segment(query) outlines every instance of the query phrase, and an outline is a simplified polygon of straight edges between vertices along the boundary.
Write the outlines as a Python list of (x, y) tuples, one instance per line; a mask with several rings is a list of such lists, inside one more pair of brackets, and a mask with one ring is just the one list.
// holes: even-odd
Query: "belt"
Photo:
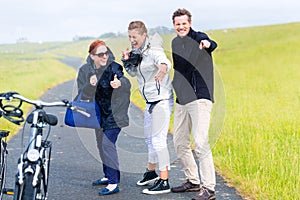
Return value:
[(157, 103), (158, 103), (162, 100), (157, 100), (159, 101), (150, 102), (146, 102), (146, 104), (150, 104), (150, 106), (148, 110), (149, 113), (151, 114), (153, 110)]

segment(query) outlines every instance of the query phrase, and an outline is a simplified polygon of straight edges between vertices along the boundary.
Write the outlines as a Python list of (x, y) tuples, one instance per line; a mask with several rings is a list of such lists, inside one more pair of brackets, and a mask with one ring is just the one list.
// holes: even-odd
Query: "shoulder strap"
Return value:
[(80, 101), (82, 97), (82, 90), (81, 93), (80, 91), (74, 99), (74, 101)]

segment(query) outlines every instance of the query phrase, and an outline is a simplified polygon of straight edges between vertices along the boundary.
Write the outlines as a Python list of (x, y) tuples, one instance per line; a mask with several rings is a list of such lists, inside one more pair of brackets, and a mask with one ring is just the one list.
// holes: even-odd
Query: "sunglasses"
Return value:
[(97, 54), (93, 54), (95, 55), (99, 57), (99, 58), (103, 58), (105, 54), (107, 57), (108, 55), (108, 51), (104, 52), (102, 52)]

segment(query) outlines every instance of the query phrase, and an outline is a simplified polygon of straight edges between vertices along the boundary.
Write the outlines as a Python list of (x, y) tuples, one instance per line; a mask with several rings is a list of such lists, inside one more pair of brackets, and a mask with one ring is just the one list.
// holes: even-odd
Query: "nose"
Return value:
[(134, 41), (134, 39), (133, 38), (129, 38), (129, 40), (132, 44)]

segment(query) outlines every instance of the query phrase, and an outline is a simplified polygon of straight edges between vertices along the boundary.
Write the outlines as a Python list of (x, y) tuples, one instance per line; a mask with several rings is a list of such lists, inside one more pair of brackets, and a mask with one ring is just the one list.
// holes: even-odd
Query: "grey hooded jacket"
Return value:
[[(137, 76), (138, 83), (139, 89), (145, 101), (150, 103), (155, 102), (161, 100), (169, 99), (173, 96), (172, 89), (171, 81), (169, 72), (171, 68), (171, 63), (164, 52), (162, 38), (157, 33), (151, 37), (145, 39), (144, 43), (139, 51), (142, 53), (142, 61), (137, 67), (131, 66), (126, 65), (126, 61), (122, 60), (124, 64), (126, 70), (130, 76)], [(161, 82), (156, 82), (154, 76), (158, 73), (158, 68), (153, 63), (160, 64), (166, 64), (168, 68), (168, 72), (164, 78)]]

